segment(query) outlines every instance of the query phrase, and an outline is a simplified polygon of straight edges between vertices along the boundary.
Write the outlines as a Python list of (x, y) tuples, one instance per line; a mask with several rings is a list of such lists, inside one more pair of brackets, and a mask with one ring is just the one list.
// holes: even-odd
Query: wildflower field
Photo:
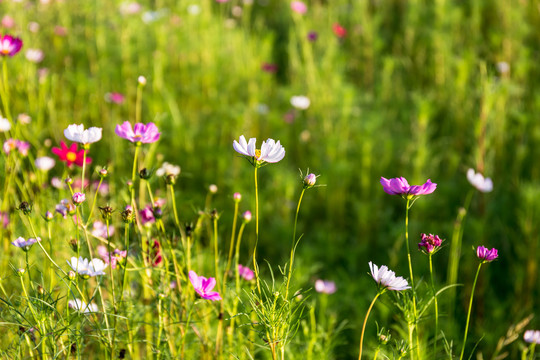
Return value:
[(0, 354), (2, 359), (487, 359), (540, 359), (540, 243), (540, 3), (536, 1), (496, 0), (456, 1), (371, 0), (293, 1), (267, 0), (4, 0), (0, 2), (0, 168)]

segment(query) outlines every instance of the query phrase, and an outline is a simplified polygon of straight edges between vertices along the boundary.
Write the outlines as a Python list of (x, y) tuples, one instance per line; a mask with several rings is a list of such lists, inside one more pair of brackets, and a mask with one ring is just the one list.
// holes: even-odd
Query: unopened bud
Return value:
[(79, 205), (83, 203), (85, 200), (86, 199), (85, 194), (80, 192), (73, 193), (72, 200), (75, 205)]
[(306, 175), (303, 181), (305, 187), (312, 187), (315, 185), (317, 177), (315, 174), (311, 173), (307, 175)]
[(146, 180), (150, 179), (153, 173), (152, 171), (147, 169), (148, 168), (143, 168), (139, 173), (140, 178)]
[(69, 271), (68, 276), (69, 279), (71, 280), (75, 280), (76, 278), (76, 273), (73, 271)]
[(127, 224), (132, 222), (133, 220), (133, 211), (131, 206), (129, 205), (127, 205), (122, 213), (121, 212), (123, 222)]
[(98, 173), (101, 178), (106, 178), (108, 175), (108, 170), (106, 168), (102, 168)]
[(218, 189), (217, 185), (213, 184), (212, 183), (209, 187), (209, 192), (213, 194), (217, 193)]
[(143, 86), (146, 85), (147, 81), (145, 77), (141, 75), (141, 76), (138, 77), (138, 83)]
[(70, 177), (68, 177), (64, 180), (65, 184), (69, 185), (73, 184), (73, 179)]
[(112, 216), (113, 209), (109, 206), (108, 205), (104, 207), (99, 207), (99, 209), (101, 213), (102, 218), (107, 222), (111, 220)]
[(243, 216), (244, 222), (249, 223), (252, 219), (252, 213), (248, 210), (243, 213)]
[(17, 271), (17, 275), (21, 276), (21, 277), (25, 274), (26, 270), (27, 269), (21, 268), (20, 267)]
[(73, 238), (69, 240), (69, 244), (73, 251), (76, 252), (78, 251), (78, 243), (77, 239)]
[(47, 221), (51, 221), (53, 219), (54, 215), (52, 212), (48, 211), (46, 211), (44, 218)]
[(236, 192), (233, 195), (233, 200), (236, 202), (240, 202), (242, 197), (242, 195), (240, 193)]
[(40, 285), (37, 286), (37, 291), (39, 295), (44, 295), (45, 292), (43, 287)]

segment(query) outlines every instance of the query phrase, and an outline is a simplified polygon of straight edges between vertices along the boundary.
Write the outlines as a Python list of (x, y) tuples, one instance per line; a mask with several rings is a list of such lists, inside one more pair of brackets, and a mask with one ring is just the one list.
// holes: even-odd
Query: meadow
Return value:
[(536, 1), (502, 0), (390, 0), (386, 1), (172, 0), (135, 1), (5, 0), (0, 3), (0, 129), (2, 140), (0, 183), (0, 353), (4, 359), (420, 359), (538, 359), (540, 279), (540, 125), (540, 4)]

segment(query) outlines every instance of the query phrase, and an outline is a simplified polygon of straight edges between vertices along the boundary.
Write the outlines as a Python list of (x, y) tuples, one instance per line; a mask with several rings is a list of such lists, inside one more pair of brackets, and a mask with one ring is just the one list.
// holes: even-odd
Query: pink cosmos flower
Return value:
[(292, 1), (291, 4), (291, 9), (295, 12), (299, 14), (305, 14), (307, 11), (307, 5), (301, 1)]
[(31, 145), (27, 142), (15, 139), (10, 138), (5, 141), (3, 145), (3, 149), (6, 154), (9, 154), (11, 151), (16, 150), (23, 156), (27, 156), (30, 146)]
[(142, 225), (146, 225), (147, 224), (149, 225), (155, 222), (155, 219), (152, 206), (149, 205), (139, 211), (140, 220)]
[(22, 47), (23, 43), (22, 40), (16, 37), (12, 37), (11, 35), (0, 35), (0, 55), (3, 56), (13, 56), (19, 52)]
[(315, 283), (315, 290), (320, 293), (328, 294), (332, 294), (336, 292), (337, 288), (335, 282), (331, 281), (318, 279)]
[(107, 247), (103, 245), (99, 245), (97, 249), (98, 254), (106, 264), (110, 264), (112, 269), (116, 269), (117, 265), (123, 261), (127, 256), (127, 251), (122, 251), (118, 249), (116, 249), (112, 252), (110, 254), (107, 250)]
[(476, 251), (477, 253), (477, 257), (484, 262), (490, 262), (498, 258), (498, 250), (494, 248), (490, 250), (483, 246), (479, 246)]
[(116, 134), (120, 137), (128, 140), (134, 143), (151, 143), (155, 142), (160, 139), (160, 134), (158, 131), (158, 129), (154, 123), (150, 123), (146, 124), (140, 123), (135, 124), (135, 126), (133, 129), (130, 122), (126, 121), (121, 125), (117, 125), (115, 131)]
[[(76, 166), (83, 167), (84, 149), (78, 150), (78, 147), (76, 143), (71, 144), (69, 148), (64, 141), (60, 141), (60, 148), (54, 147), (52, 149), (52, 153), (58, 156), (61, 161), (65, 162), (69, 168), (73, 164), (78, 165)], [(89, 164), (93, 161), (88, 155), (86, 158), (86, 163)]]
[(430, 254), (436, 252), (440, 247), (442, 243), (442, 241), (439, 237), (438, 235), (433, 235), (431, 234), (427, 235), (423, 233), (421, 235), (421, 241), (418, 245), (419, 249), (425, 251), (425, 253)]
[(254, 279), (254, 273), (251, 269), (246, 266), (242, 266), (240, 263), (238, 266), (238, 272), (241, 278), (242, 277), (244, 280), (249, 281), (250, 281)]
[(218, 292), (212, 291), (216, 284), (216, 280), (212, 277), (207, 279), (207, 278), (203, 276), (198, 276), (193, 270), (189, 270), (189, 278), (195, 290), (203, 299), (207, 299), (212, 301), (223, 300)]
[(83, 203), (86, 199), (85, 194), (80, 192), (73, 193), (72, 200), (74, 204), (79, 205)]
[(278, 69), (278, 66), (275, 64), (266, 62), (262, 64), (261, 69), (266, 72), (269, 73), (276, 73)]
[[(105, 223), (101, 221), (95, 221), (93, 224), (92, 235), (96, 237), (108, 238), (107, 233), (107, 227)], [(114, 232), (115, 234), (115, 229), (113, 225), (109, 225), (109, 236), (113, 236)]]
[(406, 179), (402, 177), (397, 178), (387, 179), (382, 176), (380, 182), (385, 192), (391, 195), (400, 195), (403, 197), (409, 198), (414, 196), (425, 195), (433, 193), (437, 187), (437, 183), (432, 183), (429, 178), (426, 183), (422, 185), (409, 185)]
[(124, 102), (125, 98), (125, 97), (123, 94), (115, 92), (111, 92), (113, 93), (106, 93), (105, 96), (105, 100), (108, 102), (120, 105), (121, 104)]

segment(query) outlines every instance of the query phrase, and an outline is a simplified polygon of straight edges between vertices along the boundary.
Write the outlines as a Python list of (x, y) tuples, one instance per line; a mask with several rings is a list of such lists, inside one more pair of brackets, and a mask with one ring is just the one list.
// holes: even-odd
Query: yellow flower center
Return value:
[(71, 162), (74, 162), (77, 158), (77, 157), (76, 153), (72, 152), (68, 152), (66, 155), (66, 159)]
[(255, 152), (255, 158), (258, 160), (259, 159), (261, 155), (261, 151), (260, 149), (256, 149)]

